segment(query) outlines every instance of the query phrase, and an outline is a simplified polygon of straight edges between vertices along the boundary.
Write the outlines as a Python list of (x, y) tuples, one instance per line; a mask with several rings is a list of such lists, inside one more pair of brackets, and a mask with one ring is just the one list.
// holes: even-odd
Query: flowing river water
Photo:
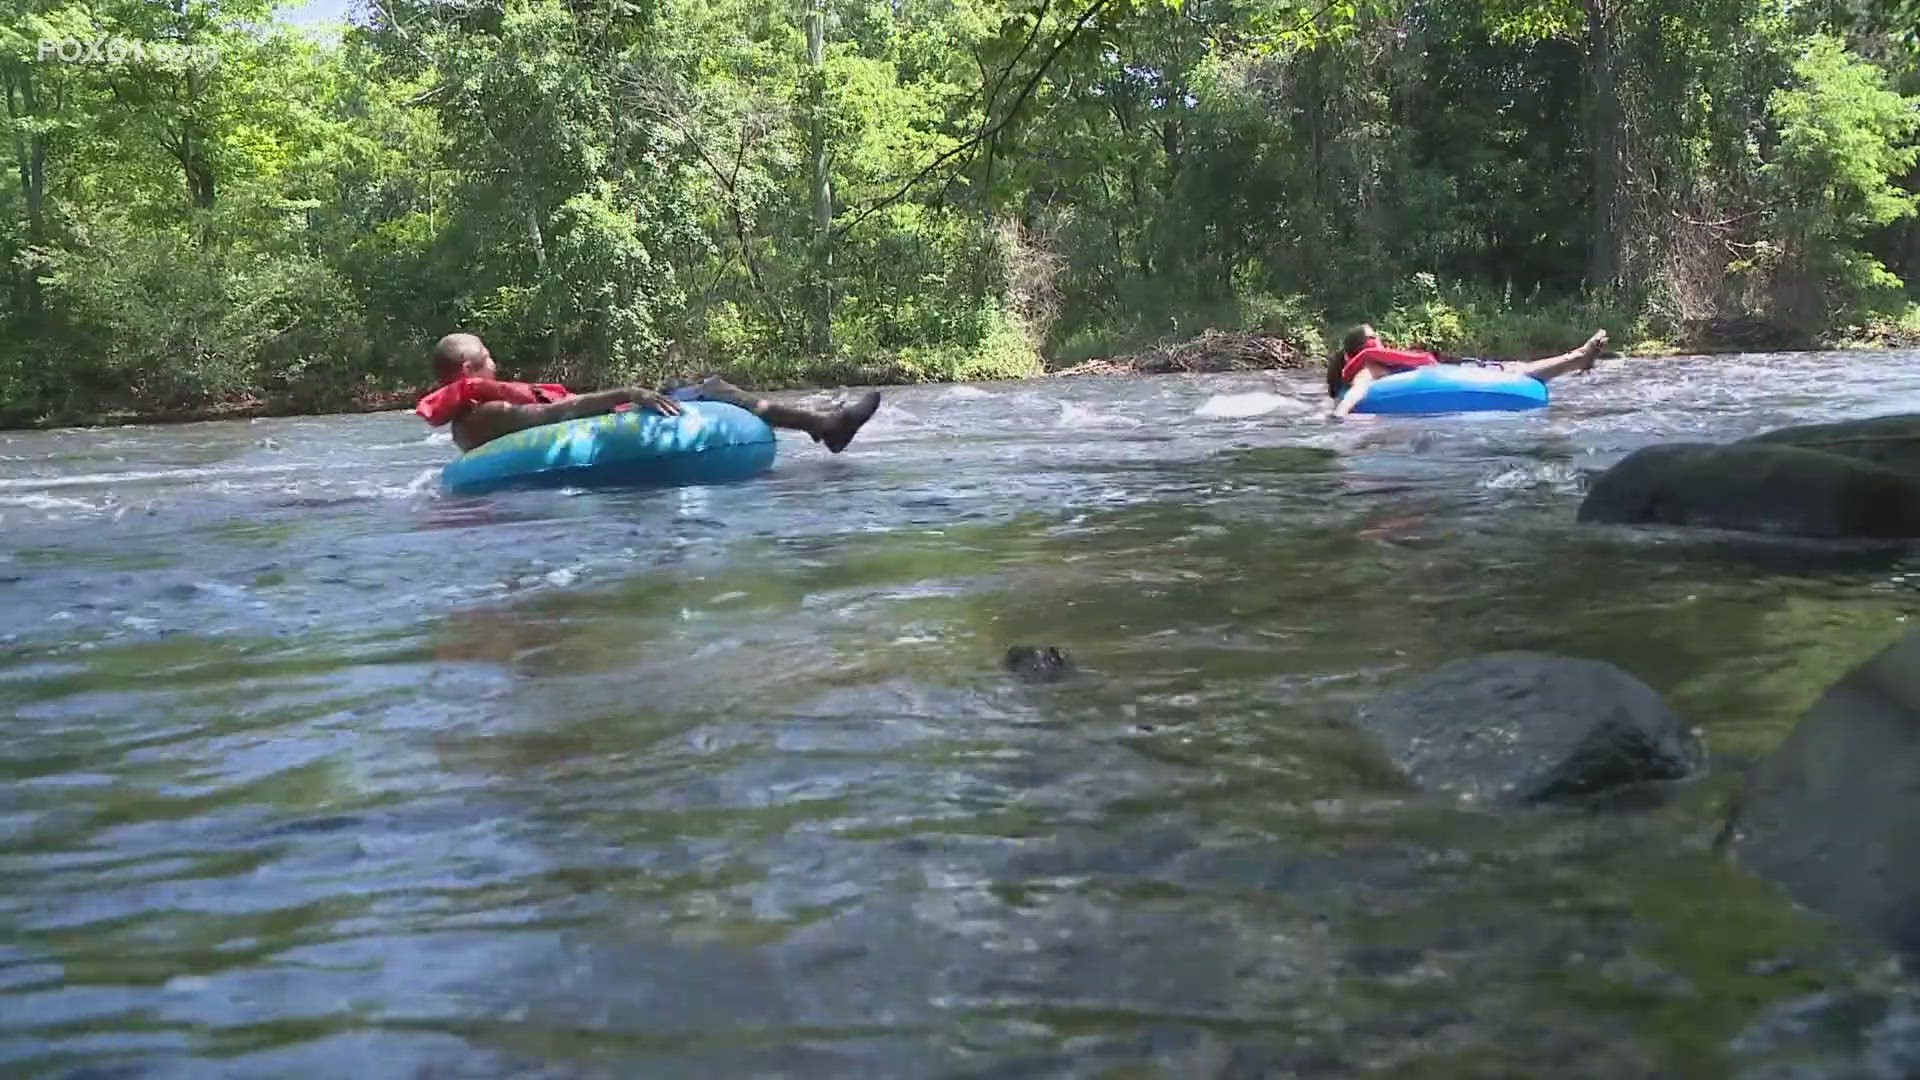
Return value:
[[(454, 449), (408, 413), (0, 435), (0, 1073), (10, 1076), (623, 1077), (1758, 1076), (1789, 1052), (1753, 1034), (1764, 1016), (1857, 977), (1861, 961), (1710, 847), (1737, 776), (1844, 670), (1903, 633), (1920, 577), (1893, 558), (1575, 524), (1586, 476), (1651, 441), (1737, 438), (1779, 425), (1920, 409), (1920, 353), (1879, 356), (1772, 356), (1617, 363), (1560, 383), (1546, 413), (1326, 423), (1310, 378), (1254, 375), (900, 388), (843, 456), (788, 436), (768, 478), (712, 489), (441, 496), (434, 475)], [(1345, 722), (1359, 702), (1450, 659), (1516, 647), (1615, 661), (1667, 695), (1712, 747), (1713, 771), (1670, 806), (1636, 813), (1477, 815), (1420, 799)], [(1001, 653), (1022, 642), (1069, 649), (1077, 674), (1037, 685), (1000, 671)], [(1818, 1051), (1865, 1068), (1868, 1017)]]

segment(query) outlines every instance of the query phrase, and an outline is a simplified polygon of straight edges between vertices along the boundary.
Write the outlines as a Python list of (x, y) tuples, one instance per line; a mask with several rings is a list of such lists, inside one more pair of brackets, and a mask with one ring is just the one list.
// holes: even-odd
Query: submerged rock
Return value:
[(1920, 414), (1893, 414), (1883, 416), (1832, 423), (1801, 425), (1778, 429), (1745, 440), (1745, 444), (1787, 445), (1822, 451), (1872, 463), (1920, 477)]
[(1909, 956), (1920, 956), (1920, 630), (1886, 648), (1834, 684), (1804, 715), (1787, 739), (1754, 770), (1728, 829), (1741, 864), (1782, 887), (1796, 902), (1852, 927), (1875, 935)]
[(1688, 442), (1647, 447), (1628, 455), (1593, 481), (1577, 515), (1580, 521), (1628, 524), (1654, 524), (1753, 531), (1825, 539), (1887, 539), (1920, 537), (1920, 478), (1857, 458), (1790, 445), (1753, 442), (1724, 446)]
[(1604, 662), (1513, 651), (1448, 663), (1415, 684), (1362, 706), (1356, 720), (1421, 788), (1480, 805), (1588, 804), (1632, 790), (1645, 791), (1696, 775), (1705, 765), (1705, 749), (1658, 693), (1622, 669)]
[(1029, 682), (1053, 682), (1065, 677), (1072, 672), (1072, 660), (1066, 650), (1053, 646), (1016, 645), (1009, 648), (1003, 657), (1002, 666), (1011, 673)]

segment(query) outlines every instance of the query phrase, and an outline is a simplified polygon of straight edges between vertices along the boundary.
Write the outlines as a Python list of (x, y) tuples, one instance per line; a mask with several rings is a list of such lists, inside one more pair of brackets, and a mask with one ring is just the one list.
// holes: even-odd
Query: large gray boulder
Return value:
[(1784, 444), (1748, 442), (1724, 446), (1695, 443), (1656, 445), (1631, 453), (1593, 481), (1577, 515), (1582, 522), (1667, 525), (1751, 531), (1823, 539), (1900, 539), (1920, 537), (1920, 478), (1860, 459)]
[(1915, 630), (1836, 682), (1804, 715), (1788, 738), (1754, 769), (1730, 826), (1734, 851), (1743, 865), (1780, 885), (1793, 899), (1842, 923), (1871, 932), (1908, 954), (1920, 954), (1920, 632)]
[(1448, 663), (1412, 685), (1374, 700), (1360, 709), (1356, 721), (1422, 789), (1475, 805), (1505, 807), (1590, 803), (1632, 788), (1644, 790), (1691, 777), (1705, 766), (1704, 748), (1658, 693), (1622, 669), (1604, 662), (1510, 651)]
[(1746, 444), (1790, 445), (1858, 459), (1920, 477), (1920, 414), (1894, 414), (1849, 421), (1795, 426), (1773, 430), (1745, 440)]

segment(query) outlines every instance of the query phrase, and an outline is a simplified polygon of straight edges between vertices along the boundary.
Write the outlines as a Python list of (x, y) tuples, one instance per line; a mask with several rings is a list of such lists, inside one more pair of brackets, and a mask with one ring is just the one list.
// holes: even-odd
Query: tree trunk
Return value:
[(1900, 274), (1906, 281), (1911, 281), (1920, 276), (1920, 220), (1910, 220), (1907, 226), (1907, 247)]
[(216, 192), (215, 172), (206, 150), (209, 141), (198, 127), (195, 115), (204, 88), (203, 77), (190, 68), (185, 77), (188, 108), (181, 125), (180, 162), (184, 171), (191, 204), (197, 210), (211, 210), (215, 204)]
[(1592, 202), (1587, 279), (1588, 288), (1603, 289), (1617, 284), (1620, 276), (1618, 221), (1619, 192), (1623, 115), (1618, 91), (1609, 0), (1584, 0), (1587, 19)]
[(815, 355), (827, 356), (832, 350), (832, 299), (831, 284), (832, 262), (832, 195), (825, 127), (825, 74), (824, 70), (825, 0), (812, 0), (806, 19), (810, 77), (811, 181), (813, 201), (815, 298), (810, 346)]
[[(21, 190), (27, 215), (26, 243), (30, 248), (45, 245), (45, 171), (48, 136), (43, 130), (28, 136), (15, 130), (14, 146)], [(8, 115), (16, 120), (38, 116), (39, 102), (31, 71), (6, 72), (5, 86)], [(28, 261), (20, 282), (24, 310), (31, 319), (42, 315), (43, 296), (41, 264), (37, 258)]]
[(1308, 152), (1308, 197), (1310, 205), (1325, 219), (1330, 201), (1327, 191), (1325, 150), (1322, 130), (1327, 111), (1326, 92), (1321, 75), (1322, 61), (1318, 52), (1311, 52), (1302, 59), (1294, 93), (1298, 95)]
[[(1910, 283), (1920, 279), (1920, 217), (1908, 219), (1905, 225), (1905, 241), (1904, 250), (1896, 259), (1896, 264), (1892, 268), (1897, 275)], [(1910, 192), (1920, 192), (1920, 170), (1915, 170), (1907, 176), (1902, 186)]]
[(547, 264), (543, 233), (541, 229), (537, 210), (529, 206), (524, 214), (529, 237), (536, 260), (536, 269), (544, 274)]
[(193, 207), (199, 210), (210, 210), (214, 207), (216, 199), (216, 188), (215, 177), (212, 170), (206, 162), (198, 157), (197, 154), (184, 163), (188, 187)]
[(998, 136), (987, 139), (984, 148), (986, 158), (981, 194), (982, 208), (980, 241), (974, 261), (972, 299), (984, 298), (990, 284), (989, 275), (996, 252), (995, 211), (993, 200), (993, 187), (997, 157), (996, 152)]
[(1139, 274), (1144, 278), (1150, 278), (1153, 272), (1152, 239), (1145, 203), (1140, 165), (1136, 159), (1130, 157), (1127, 167), (1127, 178), (1132, 215), (1137, 241), (1137, 257)]
[[(545, 291), (547, 284), (546, 270), (548, 262), (538, 210), (530, 205), (525, 212), (525, 221), (536, 262), (536, 269), (541, 290)], [(558, 326), (550, 326), (547, 333), (547, 366), (549, 371), (553, 370), (559, 359), (560, 335)]]

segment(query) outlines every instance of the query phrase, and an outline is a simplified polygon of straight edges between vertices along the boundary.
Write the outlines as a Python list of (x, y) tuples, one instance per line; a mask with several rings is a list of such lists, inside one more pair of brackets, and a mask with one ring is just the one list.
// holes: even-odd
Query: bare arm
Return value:
[(560, 422), (605, 414), (627, 404), (639, 404), (671, 416), (682, 411), (674, 400), (644, 388), (619, 388), (576, 396), (558, 402), (536, 405), (519, 405), (503, 402), (485, 402), (473, 407), (453, 424), (454, 443), (463, 450), (468, 450), (513, 432)]
[(1335, 418), (1345, 418), (1365, 396), (1375, 378), (1374, 365), (1369, 362), (1356, 374), (1352, 383), (1333, 409), (1332, 414)]

